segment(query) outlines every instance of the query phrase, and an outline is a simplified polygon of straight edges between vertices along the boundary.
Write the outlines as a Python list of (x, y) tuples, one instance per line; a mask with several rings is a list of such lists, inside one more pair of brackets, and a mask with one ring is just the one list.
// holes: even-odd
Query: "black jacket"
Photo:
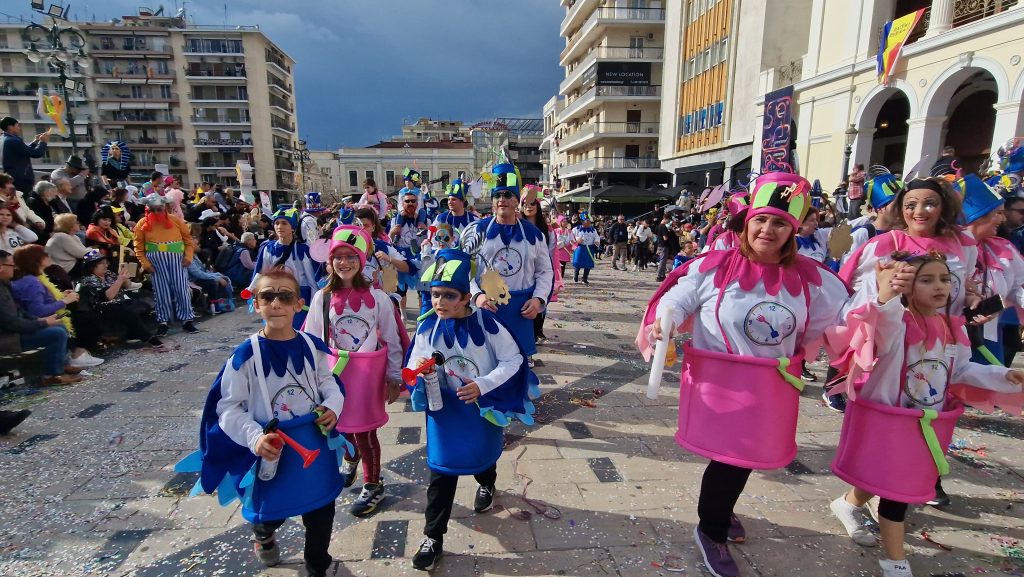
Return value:
[(46, 327), (45, 321), (27, 313), (16, 303), (11, 292), (9, 282), (0, 280), (0, 325), (5, 333), (31, 333)]

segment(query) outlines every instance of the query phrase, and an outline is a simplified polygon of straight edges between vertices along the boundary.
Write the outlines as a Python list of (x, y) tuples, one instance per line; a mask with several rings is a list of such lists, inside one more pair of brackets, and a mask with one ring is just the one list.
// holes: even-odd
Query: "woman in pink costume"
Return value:
[(703, 477), (698, 507), (699, 522), (694, 537), (708, 569), (718, 577), (734, 577), (740, 573), (725, 542), (744, 542), (746, 532), (733, 510), (752, 469), (772, 469), (784, 466), (794, 458), (801, 366), (804, 348), (821, 338), (826, 327), (839, 324), (850, 293), (833, 272), (798, 254), (794, 235), (810, 205), (809, 182), (796, 174), (772, 173), (760, 176), (754, 183), (739, 248), (710, 252), (686, 263), (667, 278), (647, 307), (636, 343), (648, 359), (654, 342), (670, 336), (670, 330), (679, 327), (692, 333), (693, 339), (685, 348), (680, 394), (679, 430), (675, 439), (684, 448), (711, 459)]
[(1020, 392), (1024, 372), (970, 362), (971, 349), (962, 318), (951, 309), (952, 274), (943, 255), (934, 251), (921, 255), (892, 253), (893, 264), (877, 265), (878, 296), (847, 315), (847, 326), (827, 330), (827, 346), (836, 366), (848, 372), (845, 386), (849, 401), (833, 471), (854, 487), (831, 503), (830, 508), (855, 542), (863, 546), (875, 546), (876, 538), (863, 527), (860, 511), (875, 494), (879, 495), (878, 517), (885, 557), (879, 561), (883, 577), (913, 577), (904, 552), (904, 520), (908, 503), (923, 503), (934, 497), (936, 477), (949, 473), (945, 455), (965, 399), (991, 407), (996, 404), (1019, 415), (1024, 397)]
[(376, 431), (388, 421), (385, 404), (394, 402), (400, 393), (403, 356), (409, 340), (399, 321), (394, 304), (384, 291), (371, 287), (361, 272), (374, 245), (368, 233), (358, 226), (338, 226), (332, 234), (329, 250), (329, 275), (326, 287), (313, 296), (303, 330), (324, 340), (336, 356), (334, 371), (345, 385), (346, 402), (338, 419), (337, 429), (354, 441), (357, 451), (354, 459), (345, 459), (343, 470), (347, 487), (353, 482), (358, 461), (363, 461), (364, 484), (360, 495), (349, 511), (359, 517), (372, 514), (384, 498), (384, 486), (380, 476), (381, 449)]

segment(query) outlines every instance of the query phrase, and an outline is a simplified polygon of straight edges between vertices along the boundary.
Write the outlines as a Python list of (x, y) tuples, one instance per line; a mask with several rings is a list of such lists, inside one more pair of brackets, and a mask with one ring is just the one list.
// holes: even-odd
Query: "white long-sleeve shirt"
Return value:
[(18, 247), (35, 242), (38, 238), (35, 232), (25, 226), (11, 223), (13, 225), (5, 230), (2, 236), (2, 248), (7, 252), (11, 253)]
[(387, 377), (396, 381), (400, 379), (404, 352), (398, 330), (406, 330), (398, 326), (393, 303), (384, 291), (377, 289), (369, 289), (373, 302), (369, 307), (365, 303), (355, 312), (347, 301), (341, 314), (336, 311), (332, 303), (328, 303), (329, 312), (328, 335), (324, 335), (323, 305), (326, 289), (321, 289), (313, 296), (305, 322), (304, 331), (322, 339), (332, 348), (352, 352), (372, 352), (378, 350), (383, 343), (388, 348)]
[[(474, 228), (481, 235), (482, 241), (477, 256), (478, 261), (477, 274), (471, 280), (471, 291), (474, 295), (482, 291), (479, 283), (482, 275), (490, 268), (498, 271), (511, 291), (524, 290), (533, 287), (533, 297), (547, 301), (553, 287), (553, 270), (546, 240), (541, 232), (532, 224), (521, 220), (511, 225), (500, 225), (489, 218), (475, 222), (468, 226), (463, 236), (471, 234), (470, 229)], [(486, 236), (491, 227), (519, 227), (507, 246), (499, 235), (487, 240)]]

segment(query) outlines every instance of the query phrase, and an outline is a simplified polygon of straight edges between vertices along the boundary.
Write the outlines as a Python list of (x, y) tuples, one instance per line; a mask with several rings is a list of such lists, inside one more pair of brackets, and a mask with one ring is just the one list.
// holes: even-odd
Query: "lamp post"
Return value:
[(845, 139), (844, 158), (842, 172), (840, 182), (846, 182), (847, 176), (849, 173), (850, 163), (852, 152), (852, 146), (858, 134), (858, 131), (853, 123), (844, 132)]
[(588, 214), (592, 217), (593, 210), (594, 196), (594, 179), (595, 175), (593, 170), (588, 170), (587, 173), (588, 181), (589, 197), (589, 201)]
[(310, 155), (308, 150), (306, 141), (300, 139), (293, 147), (293, 159), (300, 163), (300, 176), (302, 183), (302, 192), (305, 192), (306, 185), (305, 172), (305, 165), (310, 159)]
[(81, 32), (68, 24), (65, 17), (67, 10), (54, 5), (46, 12), (41, 11), (42, 3), (33, 1), (32, 8), (50, 19), (50, 26), (31, 23), (22, 30), (22, 39), (30, 45), (24, 54), (33, 64), (45, 61), (47, 65), (58, 73), (58, 89), (65, 104), (65, 113), (73, 155), (77, 155), (77, 141), (75, 133), (73, 106), (68, 96), (81, 92), (85, 86), (81, 81), (68, 77), (69, 67), (74, 74), (74, 65), (80, 67), (84, 76), (87, 72), (90, 61), (85, 49), (86, 39)]

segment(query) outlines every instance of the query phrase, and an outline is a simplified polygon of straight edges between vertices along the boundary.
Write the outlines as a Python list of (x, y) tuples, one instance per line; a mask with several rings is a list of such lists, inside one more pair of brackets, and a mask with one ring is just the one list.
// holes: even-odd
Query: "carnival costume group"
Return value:
[[(883, 547), (879, 562), (883, 577), (912, 576), (902, 543), (907, 506), (934, 500), (950, 467), (945, 455), (964, 406), (1022, 414), (1024, 373), (1004, 368), (999, 310), (1024, 305), (1024, 261), (1014, 245), (992, 233), (1007, 197), (1018, 193), (1024, 153), (1017, 138), (1002, 151), (1000, 171), (986, 181), (972, 175), (898, 176), (880, 170), (864, 185), (872, 217), (834, 228), (819, 228), (811, 182), (796, 173), (765, 173), (720, 202), (723, 219), (708, 242), (711, 249), (677, 267), (659, 287), (645, 310), (636, 341), (644, 358), (654, 361), (649, 395), (656, 395), (665, 360), (682, 359), (677, 444), (709, 461), (701, 482), (693, 540), (709, 573), (721, 577), (741, 575), (728, 544), (752, 539), (735, 510), (752, 471), (785, 468), (797, 455), (796, 430), (806, 359), (815, 359), (823, 347), (833, 364), (826, 395), (841, 396), (847, 407), (832, 471), (852, 487), (830, 503), (830, 510), (857, 545)], [(466, 209), (469, 184), (458, 178), (447, 187), (448, 210), (442, 213), (415, 170), (408, 169), (389, 230), (367, 228), (350, 215), (322, 241), (300, 234), (301, 211), (284, 207), (272, 217), (279, 239), (262, 246), (248, 294), (266, 321), (268, 308), (292, 304), (294, 337), (252, 336), (237, 347), (211, 387), (203, 412), (199, 451), (179, 463), (178, 470), (201, 472), (194, 493), (216, 491), (222, 505), (238, 498), (252, 527), (256, 557), (270, 566), (281, 559), (273, 533), (287, 517), (301, 516), (306, 529), (305, 564), (311, 575), (322, 575), (333, 560), (327, 552), (338, 494), (353, 482), (361, 462), (364, 485), (350, 512), (357, 517), (372, 514), (386, 502), (378, 430), (389, 422), (386, 406), (408, 392), (412, 410), (425, 412), (427, 484), (423, 539), (412, 561), (414, 569), (433, 570), (440, 560), (460, 476), (473, 476), (477, 483), (473, 509), (479, 515), (493, 508), (506, 427), (514, 420), (532, 426), (538, 387), (532, 358), (546, 307), (556, 295), (565, 263), (572, 262), (576, 280), (588, 284), (599, 237), (585, 214), (577, 228), (537, 226), (518, 212), (535, 198), (512, 163), (498, 163), (487, 177), (495, 214), (479, 219)], [(159, 275), (192, 256), (188, 245), (150, 232), (138, 246), (178, 259), (148, 259)], [(421, 300), (412, 339), (405, 329), (404, 303), (410, 291)], [(293, 439), (276, 460), (268, 461), (264, 443), (279, 436)], [(388, 288), (381, 272), (397, 261), (406, 268)], [(881, 540), (863, 527), (864, 511), (878, 516)], [(281, 290), (282, 271), (297, 286), (296, 295)], [(672, 334), (692, 335), (677, 356)]]

